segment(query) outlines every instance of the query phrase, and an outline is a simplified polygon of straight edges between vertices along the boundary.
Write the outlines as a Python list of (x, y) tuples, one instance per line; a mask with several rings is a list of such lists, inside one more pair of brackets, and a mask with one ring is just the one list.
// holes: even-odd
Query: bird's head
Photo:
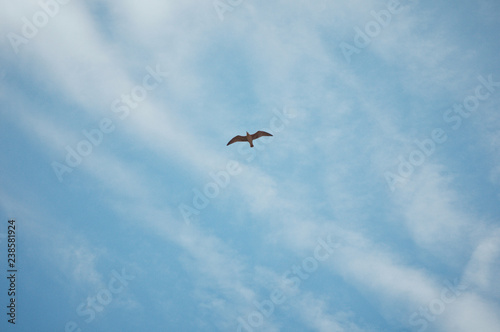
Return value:
[(246, 134), (249, 135), (248, 131), (247, 130)]

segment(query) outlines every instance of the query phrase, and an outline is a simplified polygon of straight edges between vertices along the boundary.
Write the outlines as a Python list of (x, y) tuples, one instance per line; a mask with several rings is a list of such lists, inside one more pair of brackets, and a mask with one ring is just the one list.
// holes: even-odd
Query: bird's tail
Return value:
[(250, 143), (250, 147), (254, 147), (253, 142), (248, 142)]

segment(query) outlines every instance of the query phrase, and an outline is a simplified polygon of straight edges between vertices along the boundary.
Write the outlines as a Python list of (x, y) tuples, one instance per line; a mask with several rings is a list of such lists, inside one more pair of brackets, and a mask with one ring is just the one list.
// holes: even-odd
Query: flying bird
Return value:
[(253, 143), (253, 139), (254, 140), (263, 136), (274, 136), (264, 131), (258, 131), (252, 135), (247, 132), (246, 131), (246, 136), (239, 136), (241, 135), (236, 136), (230, 140), (227, 144), (227, 146), (233, 143), (238, 142), (248, 142), (250, 143), (250, 147), (254, 147)]

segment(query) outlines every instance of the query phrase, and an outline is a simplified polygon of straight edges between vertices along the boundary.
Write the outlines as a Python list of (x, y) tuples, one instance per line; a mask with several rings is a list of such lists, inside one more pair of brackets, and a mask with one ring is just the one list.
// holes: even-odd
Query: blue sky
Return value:
[[(7, 322), (8, 280), (0, 279), (1, 331), (349, 331), (500, 331), (500, 120), (499, 3), (493, 0), (465, 1), (261, 1), (257, 0), (177, 1), (68, 1), (45, 0), (19, 3), (5, 0), (0, 17), (0, 154), (0, 238), (2, 275), (6, 275), (7, 220), (17, 220), (16, 325)], [(225, 146), (233, 136), (264, 129), (275, 136), (257, 139), (254, 149), (243, 143)]]

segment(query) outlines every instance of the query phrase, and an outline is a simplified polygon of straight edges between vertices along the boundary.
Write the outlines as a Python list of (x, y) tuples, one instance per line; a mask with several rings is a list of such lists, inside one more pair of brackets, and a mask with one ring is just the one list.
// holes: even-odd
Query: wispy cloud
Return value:
[[(0, 99), (13, 108), (1, 113), (36, 152), (45, 176), (53, 161), (65, 161), (68, 146), (75, 149), (107, 117), (114, 126), (61, 184), (55, 175), (32, 185), (21, 173), (0, 177), (13, 192), (0, 195), (5, 214), (17, 211), (28, 220), (42, 259), (61, 273), (68, 288), (79, 285), (70, 302), (74, 307), (84, 300), (82, 293), (92, 296), (107, 289), (111, 272), (129, 263), (136, 281), (120, 297), (120, 307), (144, 309), (147, 300), (138, 296), (140, 283), (156, 302), (164, 322), (172, 308), (170, 294), (183, 291), (184, 317), (199, 316), (188, 323), (197, 330), (237, 330), (240, 316), (250, 325), (249, 314), (259, 312), (263, 319), (258, 328), (273, 331), (287, 328), (290, 321), (304, 329), (323, 331), (363, 331), (412, 329), (494, 331), (498, 326), (498, 288), (493, 280), (498, 270), (498, 238), (494, 207), (472, 209), (478, 196), (465, 190), (467, 170), (484, 161), (491, 192), (495, 193), (498, 182), (496, 94), (480, 105), (485, 108), (462, 123), (461, 131), (447, 131), (447, 143), (438, 145), (395, 192), (387, 188), (383, 173), (398, 166), (397, 155), (411, 157), (416, 144), (444, 125), (443, 114), (452, 104), (474, 94), (478, 75), (495, 71), (493, 64), (458, 42), (454, 12), (419, 2), (404, 2), (404, 7), (348, 65), (337, 45), (353, 38), (353, 27), (363, 28), (390, 4), (374, 1), (319, 2), (310, 4), (281, 1), (276, 3), (232, 2), (233, 9), (221, 22), (211, 3), (150, 1), (62, 3), (57, 14), (16, 52), (1, 55), (8, 67)], [(290, 300), (276, 306), (267, 318), (254, 304), (269, 300), (290, 267), (310, 264), (319, 238), (332, 234), (339, 247), (290, 293)], [(233, 159), (242, 169), (188, 225), (178, 210), (179, 204), (193, 200), (193, 188), (201, 190)], [(297, 111), (269, 143), (256, 141), (256, 148), (226, 149), (227, 140), (241, 131), (270, 127), (277, 110), (289, 107)], [(8, 5), (10, 14), (0, 14), (2, 31), (20, 31), (24, 15), (30, 19), (40, 8), (39, 4)], [(442, 300), (445, 279), (465, 283), (469, 287), (429, 320), (419, 312)], [(466, 157), (468, 167), (458, 158), (464, 137), (484, 149), (481, 162)], [(145, 77), (152, 74), (148, 68), (162, 72), (162, 81), (142, 99)], [(62, 219), (14, 199), (10, 195), (63, 210)], [(175, 271), (182, 283), (171, 285), (143, 270)], [(346, 298), (329, 296), (328, 287), (346, 292)], [(136, 261), (131, 252), (149, 253)], [(48, 185), (54, 198), (42, 195)], [(117, 99), (125, 109), (117, 110)], [(125, 101), (130, 96), (135, 108)]]

